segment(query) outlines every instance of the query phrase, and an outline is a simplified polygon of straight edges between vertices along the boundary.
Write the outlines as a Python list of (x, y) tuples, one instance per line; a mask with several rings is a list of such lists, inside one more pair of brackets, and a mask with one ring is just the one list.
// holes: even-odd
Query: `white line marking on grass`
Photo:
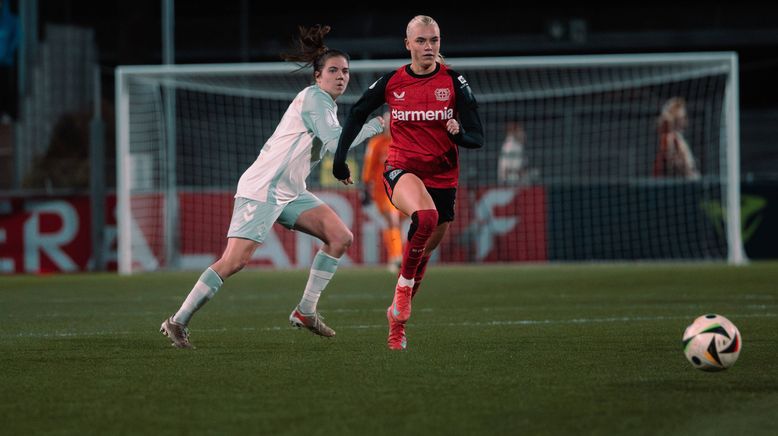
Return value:
[[(617, 317), (595, 318), (580, 318), (564, 320), (555, 319), (537, 320), (500, 320), (484, 322), (476, 321), (473, 322), (469, 321), (453, 323), (423, 323), (423, 325), (430, 326), (465, 327), (481, 327), (500, 326), (523, 325), (548, 325), (571, 324), (591, 324), (600, 323), (654, 321), (675, 320), (688, 320), (691, 322), (696, 317), (692, 316), (648, 316), (644, 317)], [(767, 318), (778, 317), (778, 314), (768, 313), (762, 314), (728, 315), (730, 319), (744, 318), (765, 317)], [(357, 325), (355, 326), (341, 326), (340, 329), (361, 329), (378, 327), (386, 329), (386, 325)]]
[(40, 333), (28, 333), (6, 334), (0, 335), (3, 338), (56, 338), (79, 337), (100, 336), (123, 335), (137, 334), (137, 332), (121, 331), (97, 331), (93, 332), (62, 332)]
[[(468, 327), (477, 327), (541, 325), (580, 324), (613, 323), (624, 323), (648, 321), (685, 320), (692, 321), (696, 316), (623, 316), (619, 317), (587, 318), (560, 319), (526, 320), (467, 321), (448, 323), (421, 323), (425, 326)], [(122, 335), (136, 335), (142, 333), (137, 331), (109, 331), (75, 332), (60, 331), (60, 332), (24, 333), (8, 333), (0, 334), (0, 338), (65, 338)], [(727, 314), (728, 318), (732, 319), (745, 318), (773, 318), (778, 317), (777, 313), (762, 313), (758, 314)], [(236, 330), (243, 331), (254, 331), (260, 332), (292, 330), (287, 326), (274, 326), (272, 327), (243, 327)], [(386, 323), (367, 325), (341, 325), (338, 329), (353, 329), (357, 330), (374, 329), (387, 329)], [(227, 332), (232, 329), (222, 328), (215, 329), (195, 329), (194, 332)], [(154, 332), (156, 328), (150, 328), (148, 332)]]

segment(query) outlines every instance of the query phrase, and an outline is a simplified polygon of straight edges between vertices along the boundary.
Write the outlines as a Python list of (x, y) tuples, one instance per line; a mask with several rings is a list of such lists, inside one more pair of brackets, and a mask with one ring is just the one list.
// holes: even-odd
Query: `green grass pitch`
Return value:
[[(338, 335), (330, 341), (289, 327), (287, 317), (301, 295), (308, 271), (245, 271), (228, 280), (217, 296), (196, 315), (190, 326), (195, 350), (177, 350), (157, 331), (162, 320), (177, 309), (199, 273), (161, 273), (123, 277), (110, 274), (0, 277), (0, 434), (298, 434), (302, 435), (495, 434), (600, 434), (605, 435), (778, 434), (778, 262), (731, 267), (720, 264), (629, 264), (477, 266), (431, 266), (408, 325), (409, 350), (397, 353), (386, 349), (385, 309), (391, 301), (394, 277), (382, 269), (340, 269), (318, 306)], [(711, 312), (721, 313), (737, 325), (743, 336), (743, 351), (733, 369), (708, 374), (692, 368), (682, 353), (681, 334), (694, 317)]]

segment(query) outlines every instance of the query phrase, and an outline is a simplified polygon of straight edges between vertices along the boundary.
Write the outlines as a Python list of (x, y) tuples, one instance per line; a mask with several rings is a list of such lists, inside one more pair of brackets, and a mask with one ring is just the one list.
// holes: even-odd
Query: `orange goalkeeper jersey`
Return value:
[(382, 203), (391, 206), (389, 201), (384, 191), (383, 180), (384, 164), (388, 154), (389, 146), (392, 141), (390, 136), (382, 134), (373, 137), (369, 140), (366, 151), (363, 167), (362, 179), (364, 184), (372, 183), (372, 188), (370, 194), (377, 205), (381, 210)]

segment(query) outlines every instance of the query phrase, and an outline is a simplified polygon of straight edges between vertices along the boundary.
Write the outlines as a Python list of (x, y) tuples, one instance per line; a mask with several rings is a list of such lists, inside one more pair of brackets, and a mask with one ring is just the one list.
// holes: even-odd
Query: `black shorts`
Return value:
[[(445, 222), (450, 222), (454, 221), (455, 214), (456, 188), (431, 188), (425, 186), (434, 203), (439, 215), (438, 224)], [(383, 173), (383, 180), (386, 193), (391, 202), (393, 192), (395, 185), (402, 175), (408, 172), (397, 168), (391, 168)]]

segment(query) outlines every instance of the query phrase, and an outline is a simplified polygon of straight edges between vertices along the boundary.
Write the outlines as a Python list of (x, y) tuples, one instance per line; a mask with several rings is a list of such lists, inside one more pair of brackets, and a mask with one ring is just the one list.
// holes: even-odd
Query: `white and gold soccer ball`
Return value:
[(742, 338), (737, 328), (733, 323), (723, 316), (715, 314), (706, 314), (695, 319), (693, 323), (686, 328), (682, 338), (685, 356), (695, 368), (705, 371), (720, 371), (731, 367), (738, 359), (742, 346)]

